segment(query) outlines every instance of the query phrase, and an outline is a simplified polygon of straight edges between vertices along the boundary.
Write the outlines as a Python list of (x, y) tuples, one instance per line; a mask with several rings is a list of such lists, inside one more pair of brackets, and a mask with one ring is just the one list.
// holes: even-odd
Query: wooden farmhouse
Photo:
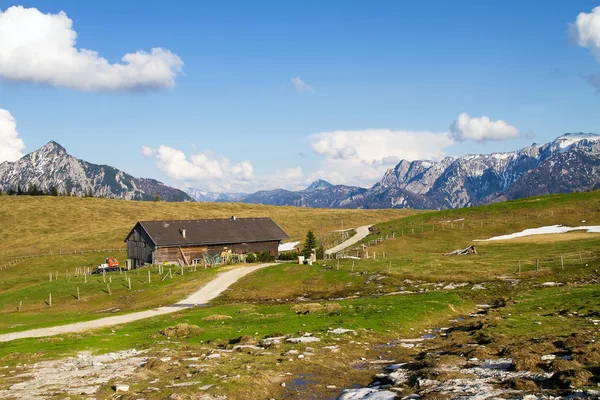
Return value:
[(290, 237), (270, 218), (240, 218), (232, 217), (228, 219), (138, 221), (125, 240), (127, 244), (128, 258), (132, 268), (138, 268), (147, 263), (156, 264), (183, 262), (187, 265), (199, 264), (203, 262), (205, 254), (228, 252), (234, 254), (245, 254), (269, 251), (272, 256), (278, 256), (278, 247), (281, 241)]

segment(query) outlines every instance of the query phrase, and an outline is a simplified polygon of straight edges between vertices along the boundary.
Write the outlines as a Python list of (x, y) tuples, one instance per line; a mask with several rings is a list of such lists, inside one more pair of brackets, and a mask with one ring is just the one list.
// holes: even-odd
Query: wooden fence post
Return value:
[(22, 308), (22, 302), (21, 300), (18, 307), (18, 311), (20, 312)]
[(339, 259), (337, 259), (337, 269), (339, 272), (340, 266)]
[(521, 263), (519, 259), (518, 264), (518, 274), (520, 277), (521, 273)]
[(388, 274), (392, 273), (391, 272), (391, 260), (389, 261), (388, 270)]
[(128, 286), (129, 290), (131, 290), (131, 282), (130, 278), (127, 278)]
[(539, 259), (536, 259), (536, 274), (539, 270)]
[(172, 279), (172, 270), (173, 269), (169, 268), (169, 278)]
[(151, 283), (151, 275), (149, 269), (148, 272), (148, 283)]
[(52, 304), (52, 296), (50, 292), (49, 294), (49, 305), (51, 308)]
[(111, 294), (111, 292), (109, 284), (107, 284), (107, 291), (110, 296)]
[(80, 300), (80, 290), (78, 286), (77, 289), (77, 300)]
[(581, 250), (579, 253), (580, 263), (581, 264), (583, 265), (582, 254)]
[(354, 267), (355, 263), (353, 260), (352, 265), (351, 272), (353, 272), (354, 271)]
[(52, 281), (52, 274), (50, 271), (49, 277), (49, 281)]
[(84, 283), (87, 283), (87, 274), (84, 274)]
[(563, 256), (560, 257), (561, 263), (561, 270), (564, 270), (564, 261)]

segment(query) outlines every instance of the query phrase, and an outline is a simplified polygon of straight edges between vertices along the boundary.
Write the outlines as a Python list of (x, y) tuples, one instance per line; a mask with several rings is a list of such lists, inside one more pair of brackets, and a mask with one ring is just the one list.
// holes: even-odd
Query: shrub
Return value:
[(257, 258), (255, 254), (251, 253), (246, 255), (246, 262), (249, 263), (253, 263), (257, 262)]
[(290, 251), (292, 252), (287, 252), (281, 253), (278, 255), (278, 259), (282, 261), (296, 261), (298, 256), (301, 255), (299, 252), (295, 251)]

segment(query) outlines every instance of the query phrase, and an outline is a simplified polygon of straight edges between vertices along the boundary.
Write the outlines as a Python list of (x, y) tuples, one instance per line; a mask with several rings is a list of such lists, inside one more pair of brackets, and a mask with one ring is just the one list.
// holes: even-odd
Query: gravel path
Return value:
[(325, 251), (325, 254), (329, 255), (330, 254), (334, 254), (347, 248), (353, 245), (368, 236), (371, 225), (363, 226), (356, 229), (357, 233), (349, 239), (334, 247)]
[(276, 264), (270, 263), (247, 267), (242, 267), (234, 269), (218, 274), (215, 278), (200, 289), (185, 299), (171, 306), (167, 306), (149, 310), (114, 316), (88, 321), (52, 327), (35, 329), (31, 330), (0, 335), (0, 342), (5, 342), (25, 338), (30, 338), (51, 336), (68, 333), (81, 332), (135, 321), (143, 319), (176, 312), (186, 308), (191, 308), (197, 305), (205, 304), (222, 293), (238, 280), (246, 275), (255, 271)]

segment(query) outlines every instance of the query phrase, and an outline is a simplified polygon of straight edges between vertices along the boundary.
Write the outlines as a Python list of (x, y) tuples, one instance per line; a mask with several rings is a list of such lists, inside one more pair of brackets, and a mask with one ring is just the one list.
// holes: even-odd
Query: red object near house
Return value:
[(106, 264), (108, 264), (110, 270), (117, 270), (119, 269), (119, 265), (118, 260), (114, 257), (108, 257), (110, 258), (106, 258)]

